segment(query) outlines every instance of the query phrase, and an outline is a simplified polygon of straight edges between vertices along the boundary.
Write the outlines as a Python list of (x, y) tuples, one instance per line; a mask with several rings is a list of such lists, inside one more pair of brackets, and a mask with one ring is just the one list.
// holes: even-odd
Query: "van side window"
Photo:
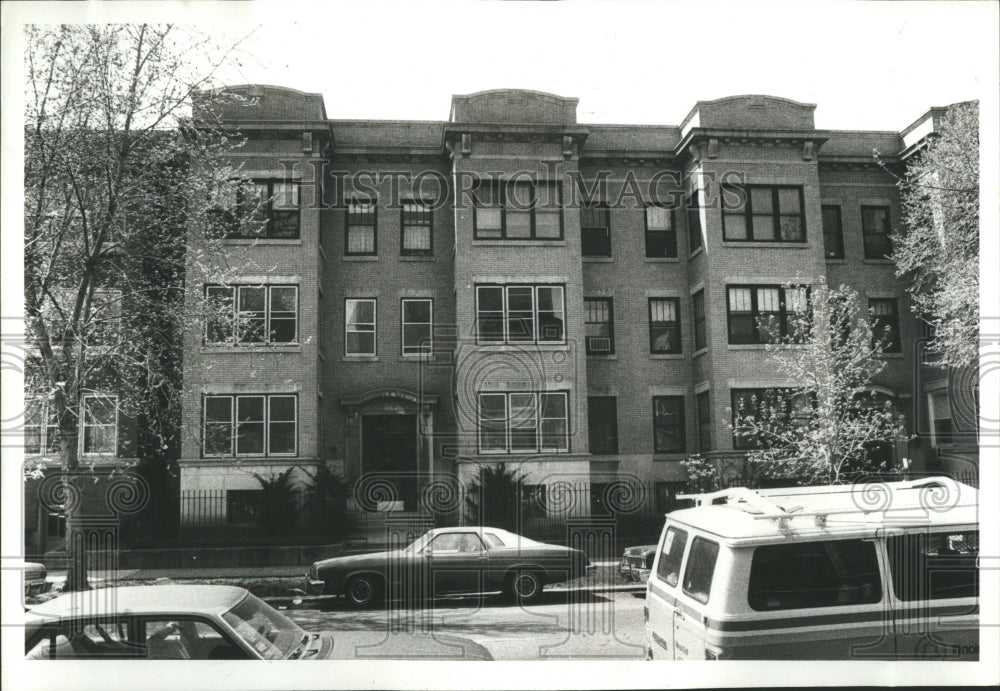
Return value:
[(696, 537), (693, 542), (684, 576), (683, 592), (701, 603), (707, 603), (709, 599), (719, 548), (718, 544), (701, 537)]
[(755, 548), (749, 578), (748, 601), (751, 608), (757, 611), (766, 611), (875, 603), (881, 600), (882, 593), (879, 566), (874, 543), (856, 539), (762, 546)]
[(979, 587), (977, 564), (979, 553), (979, 531), (950, 533), (922, 533), (889, 537), (887, 543), (894, 591), (898, 599), (905, 601), (970, 597), (978, 597)]
[(687, 535), (686, 531), (671, 527), (666, 534), (657, 569), (657, 577), (672, 587), (677, 585), (679, 577), (681, 563), (687, 540)]

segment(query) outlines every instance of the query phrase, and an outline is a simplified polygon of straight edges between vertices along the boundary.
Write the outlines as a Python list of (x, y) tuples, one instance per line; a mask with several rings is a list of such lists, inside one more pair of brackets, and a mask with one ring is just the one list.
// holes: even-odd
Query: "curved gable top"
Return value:
[(491, 124), (576, 124), (576, 110), (579, 99), (565, 97), (543, 92), (519, 89), (501, 89), (477, 92), (465, 95), (453, 95), (449, 122)]
[(193, 98), (195, 109), (212, 109), (218, 117), (224, 121), (322, 121), (327, 119), (324, 102), (322, 94), (304, 92), (285, 87), (272, 85), (242, 84), (222, 87), (218, 89), (196, 92)]
[(815, 129), (814, 120), (815, 104), (803, 103), (780, 97), (764, 95), (738, 95), (707, 101), (699, 101), (681, 124), (683, 129), (691, 122), (693, 127), (731, 129), (757, 129), (766, 130), (789, 129)]

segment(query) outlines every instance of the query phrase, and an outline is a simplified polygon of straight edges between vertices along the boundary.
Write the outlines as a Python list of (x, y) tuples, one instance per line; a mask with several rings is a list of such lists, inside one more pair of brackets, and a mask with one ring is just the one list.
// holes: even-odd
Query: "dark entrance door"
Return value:
[(417, 448), (416, 415), (365, 415), (362, 419), (362, 468), (364, 473), (379, 473), (395, 487), (397, 499), (404, 503), (403, 510), (414, 511), (417, 507), (417, 484), (415, 474), (417, 470)]

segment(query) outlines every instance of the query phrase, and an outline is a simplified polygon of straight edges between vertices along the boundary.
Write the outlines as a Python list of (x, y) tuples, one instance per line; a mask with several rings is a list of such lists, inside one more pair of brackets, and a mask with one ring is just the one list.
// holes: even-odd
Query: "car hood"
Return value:
[(624, 554), (627, 556), (641, 556), (655, 550), (657, 545), (646, 545), (644, 546), (636, 546), (625, 549)]
[(367, 553), (347, 556), (335, 557), (315, 562), (313, 566), (321, 569), (326, 568), (333, 568), (342, 566), (349, 567), (355, 567), (370, 564), (384, 564), (391, 557), (398, 557), (406, 553), (402, 550), (396, 550), (394, 551), (388, 551)]

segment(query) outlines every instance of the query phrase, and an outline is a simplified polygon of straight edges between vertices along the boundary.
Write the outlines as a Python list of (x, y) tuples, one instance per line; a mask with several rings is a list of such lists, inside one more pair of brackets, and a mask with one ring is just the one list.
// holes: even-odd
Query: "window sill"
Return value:
[(537, 348), (549, 351), (569, 351), (569, 344), (564, 342), (560, 343), (535, 343), (531, 342), (502, 344), (498, 343), (486, 342), (488, 343), (476, 343), (477, 348), (494, 352), (513, 352), (522, 351), (526, 348)]
[(617, 355), (613, 353), (607, 354), (592, 353), (588, 353), (587, 356), (588, 359), (599, 360), (618, 360)]
[(610, 263), (614, 262), (614, 257), (588, 256), (583, 256), (581, 260), (585, 263)]
[(727, 344), (727, 350), (734, 351), (749, 351), (758, 350), (762, 351), (766, 350), (767, 344)]
[(692, 358), (696, 358), (708, 354), (708, 348), (704, 347), (697, 350), (692, 353)]
[(223, 239), (222, 242), (225, 245), (240, 245), (244, 246), (255, 245), (290, 245), (288, 246), (302, 245), (302, 238), (233, 238), (231, 239)]
[(202, 346), (199, 352), (207, 354), (234, 354), (257, 353), (300, 353), (303, 347), (299, 344), (294, 345), (274, 346), (228, 346), (224, 345), (214, 346)]
[(655, 360), (679, 360), (685, 357), (684, 353), (651, 353), (648, 358)]
[(672, 452), (668, 453), (664, 452), (654, 452), (652, 461), (658, 462), (683, 461), (690, 455), (685, 452)]
[(519, 239), (473, 239), (472, 246), (491, 246), (495, 247), (514, 246), (532, 246), (530, 247), (546, 246), (563, 247), (567, 244), (565, 239)]
[(679, 263), (681, 258), (674, 257), (644, 257), (644, 263)]
[(346, 355), (341, 359), (345, 362), (378, 362), (380, 358), (376, 355)]
[(341, 259), (346, 262), (375, 262), (379, 261), (379, 257), (376, 255), (344, 255)]
[(436, 258), (432, 255), (400, 255), (398, 258), (399, 261), (406, 262), (434, 262)]
[(825, 261), (828, 264), (845, 264), (847, 263), (846, 259), (842, 258), (826, 258)]
[(789, 249), (810, 249), (812, 245), (808, 242), (767, 241), (755, 241), (751, 240), (745, 241), (724, 240), (721, 244), (725, 247), (742, 247), (763, 248), (772, 249), (776, 248)]
[(890, 259), (883, 259), (865, 258), (863, 261), (864, 264), (886, 266), (893, 266), (893, 261)]
[(429, 354), (409, 354), (399, 356), (398, 361), (401, 362), (436, 362), (437, 360), (436, 356)]

